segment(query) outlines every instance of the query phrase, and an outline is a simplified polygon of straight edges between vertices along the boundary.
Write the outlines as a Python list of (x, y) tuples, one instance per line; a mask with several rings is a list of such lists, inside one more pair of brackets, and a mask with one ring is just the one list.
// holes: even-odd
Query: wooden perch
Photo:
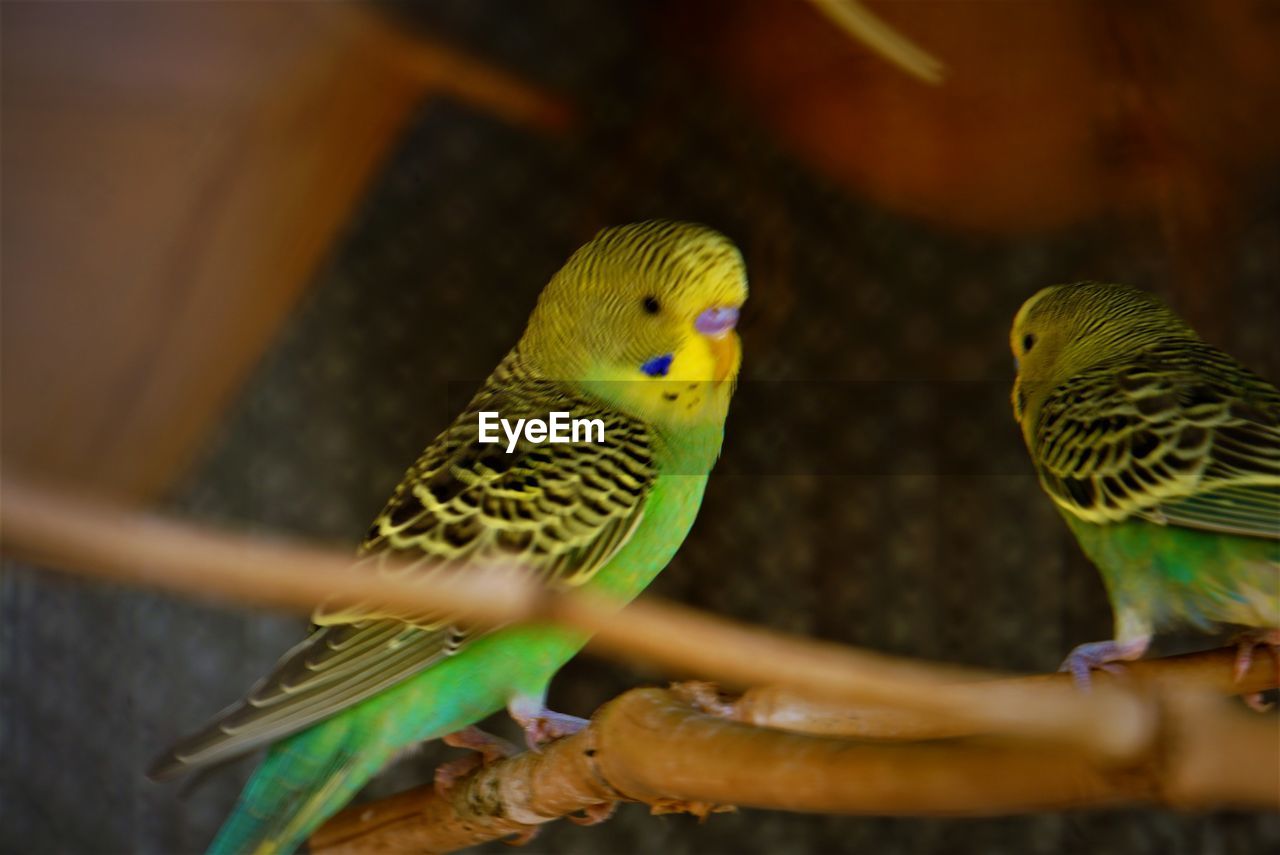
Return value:
[[(749, 689), (729, 705), (728, 716), (743, 723), (815, 734), (888, 740), (923, 740), (975, 736), (990, 732), (949, 716), (871, 705), (851, 705), (819, 700), (790, 688), (773, 685)], [(1189, 688), (1224, 695), (1248, 695), (1280, 686), (1275, 656), (1254, 655), (1250, 668), (1237, 683), (1233, 676), (1235, 648), (1222, 649), (1160, 659), (1126, 663), (1118, 676), (1101, 670), (1093, 678), (1099, 683), (1116, 681), (1120, 687), (1159, 684)], [(1071, 684), (1070, 674), (1059, 673), (1010, 678), (998, 682), (1034, 690), (1036, 686)]]
[(244, 603), (310, 610), (323, 601), (360, 601), (404, 612), (448, 610), (481, 627), (533, 620), (553, 621), (594, 634), (591, 650), (656, 663), (679, 675), (712, 679), (737, 688), (774, 684), (826, 702), (888, 706), (947, 718), (972, 731), (1024, 736), (1072, 746), (1121, 762), (1144, 753), (1154, 736), (1158, 711), (1149, 699), (1101, 681), (1088, 695), (1061, 681), (1032, 687), (982, 672), (916, 662), (757, 628), (645, 597), (619, 612), (617, 604), (580, 594), (546, 592), (510, 568), (467, 567), (464, 572), (392, 577), (352, 570), (348, 556), (276, 539), (232, 534), (125, 510), (6, 477), (0, 484), (0, 545), (16, 556), (93, 575), (195, 595), (221, 597)]
[(51, 565), (200, 596), (221, 596), (241, 602), (310, 610), (323, 601), (363, 601), (409, 611), (449, 610), (480, 626), (548, 619), (595, 634), (591, 648), (620, 657), (651, 661), (681, 674), (710, 678), (735, 687), (776, 685), (824, 702), (889, 706), (947, 719), (970, 731), (1018, 735), (1072, 745), (1120, 761), (1140, 755), (1153, 739), (1158, 712), (1148, 699), (1102, 681), (1087, 695), (1061, 680), (1031, 686), (980, 672), (920, 663), (761, 629), (646, 598), (619, 612), (617, 605), (579, 594), (550, 594), (510, 568), (479, 568), (418, 579), (353, 572), (347, 555), (275, 539), (225, 533), (125, 510), (6, 477), (0, 484), (0, 541), (6, 551)]
[[(1148, 754), (1122, 766), (1095, 762), (1079, 751), (1004, 741), (962, 740), (910, 744), (858, 741), (754, 727), (703, 712), (694, 688), (632, 690), (599, 709), (588, 728), (543, 750), (500, 761), (460, 781), (444, 797), (427, 785), (376, 803), (350, 807), (332, 818), (310, 841), (312, 852), (339, 855), (400, 851), (447, 852), (509, 835), (528, 835), (537, 825), (610, 801), (643, 801), (659, 813), (681, 808), (704, 814), (714, 804), (810, 812), (889, 815), (992, 815), (1092, 806), (1159, 803), (1195, 808), (1229, 806), (1280, 809), (1275, 757), (1280, 757), (1280, 732), (1271, 721), (1225, 707), (1219, 698), (1183, 694), (1166, 706), (1159, 733)], [(1147, 671), (1180, 671), (1181, 664), (1147, 663)]]
[[(309, 609), (326, 599), (356, 600), (410, 610), (445, 608), (484, 628), (538, 618), (596, 633), (594, 648), (743, 686), (762, 685), (730, 705), (706, 691), (636, 690), (604, 706), (587, 729), (536, 753), (503, 760), (457, 783), (445, 798), (429, 787), (340, 813), (311, 840), (316, 852), (446, 851), (507, 835), (522, 835), (552, 819), (620, 800), (640, 801), (658, 810), (708, 810), (718, 803), (834, 813), (911, 814), (987, 814), (1133, 803), (1280, 808), (1276, 764), (1280, 739), (1273, 720), (1235, 712), (1211, 695), (1276, 686), (1275, 660), (1260, 654), (1239, 687), (1230, 682), (1229, 651), (1130, 665), (1128, 681), (1102, 677), (1086, 695), (1061, 676), (1007, 678), (914, 662), (770, 632), (649, 599), (618, 612), (617, 604), (539, 589), (513, 568), (478, 567), (416, 581), (354, 573), (347, 555), (271, 539), (212, 531), (6, 479), (0, 482), (0, 539), (8, 553), (104, 577), (241, 602)], [(850, 741), (849, 734), (933, 741)]]
[[(541, 591), (514, 568), (478, 568), (416, 580), (355, 573), (346, 554), (268, 538), (234, 535), (129, 511), (7, 478), (0, 482), (0, 541), (9, 554), (110, 579), (247, 603), (308, 609), (327, 599), (362, 601), (409, 611), (447, 609), (482, 627), (545, 619), (594, 633), (593, 649), (740, 686), (760, 685), (729, 706), (704, 692), (698, 702), (725, 715), (708, 715), (694, 706), (691, 691), (636, 690), (601, 708), (589, 728), (542, 751), (506, 759), (462, 781), (443, 800), (429, 788), (342, 812), (312, 840), (317, 851), (448, 850), (515, 833), (601, 803), (634, 799), (668, 811), (729, 803), (787, 810), (886, 814), (989, 814), (1148, 801), (1186, 806), (1280, 806), (1275, 763), (1280, 743), (1274, 721), (1224, 709), (1213, 693), (1252, 691), (1277, 685), (1273, 657), (1258, 655), (1241, 685), (1232, 684), (1228, 651), (1131, 665), (1128, 680), (1102, 678), (1085, 694), (1060, 675), (1015, 678), (909, 661), (751, 627), (672, 605), (644, 599), (624, 609), (590, 597)], [(849, 740), (848, 734), (934, 741), (908, 744)]]

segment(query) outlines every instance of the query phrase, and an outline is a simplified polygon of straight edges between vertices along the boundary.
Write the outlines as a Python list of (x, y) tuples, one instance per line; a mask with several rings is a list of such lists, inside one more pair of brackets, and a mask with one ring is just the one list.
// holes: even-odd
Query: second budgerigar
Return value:
[(1280, 645), (1280, 395), (1274, 386), (1203, 340), (1165, 304), (1145, 292), (1119, 285), (1086, 283), (1048, 287), (1027, 300), (1015, 318), (1010, 343), (1019, 366), (1012, 405), (1041, 483), (1100, 572), (1114, 611), (1114, 639), (1076, 646), (1062, 666), (1087, 686), (1092, 669), (1142, 656), (1158, 629), (1186, 624), (1207, 630), (1223, 624), (1244, 628), (1237, 673), (1248, 665), (1255, 643)]

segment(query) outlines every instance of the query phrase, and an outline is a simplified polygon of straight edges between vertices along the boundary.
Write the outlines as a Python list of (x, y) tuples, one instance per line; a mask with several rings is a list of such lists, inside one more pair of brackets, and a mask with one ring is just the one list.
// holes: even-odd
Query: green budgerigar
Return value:
[[(499, 563), (523, 568), (554, 589), (577, 588), (624, 602), (640, 593), (673, 557), (695, 519), (709, 474), (721, 450), (724, 424), (741, 357), (735, 322), (748, 291), (741, 254), (726, 237), (700, 225), (655, 220), (605, 230), (577, 251), (544, 288), (521, 339), (453, 424), (432, 442), (402, 480), (366, 535), (357, 571), (412, 562), (412, 573)], [(239, 702), (161, 757), (150, 771), (153, 777), (171, 776), (274, 742), (211, 846), (215, 853), (291, 852), (401, 750), (423, 741), (468, 731), (473, 723), (505, 707), (535, 745), (576, 730), (582, 720), (548, 711), (543, 704), (550, 679), (588, 641), (584, 633), (547, 625), (513, 626), (480, 633), (441, 614), (411, 614), (347, 607), (319, 608), (309, 635)], [(549, 442), (548, 431), (527, 427), (514, 439), (494, 427), (497, 419), (551, 422), (554, 411), (587, 420), (578, 441)]]
[(1078, 645), (1062, 665), (1087, 687), (1092, 669), (1143, 656), (1156, 629), (1185, 624), (1208, 630), (1220, 624), (1244, 627), (1236, 675), (1247, 669), (1255, 644), (1280, 645), (1280, 396), (1275, 387), (1204, 341), (1158, 298), (1119, 284), (1083, 283), (1045, 288), (1024, 303), (1013, 323), (1010, 342), (1019, 367), (1011, 402), (1041, 482), (1102, 577), (1114, 611), (1114, 639)]

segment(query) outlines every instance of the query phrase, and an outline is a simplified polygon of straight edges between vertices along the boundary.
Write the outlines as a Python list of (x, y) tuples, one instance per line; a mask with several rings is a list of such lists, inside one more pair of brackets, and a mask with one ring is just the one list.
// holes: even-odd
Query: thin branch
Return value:
[[(774, 685), (752, 688), (727, 704), (729, 717), (747, 724), (822, 735), (905, 741), (980, 736), (991, 732), (950, 716), (885, 706), (844, 704), (817, 699), (788, 687)], [(1097, 683), (1115, 682), (1121, 687), (1156, 683), (1224, 695), (1248, 695), (1280, 686), (1275, 656), (1255, 654), (1248, 671), (1237, 682), (1233, 675), (1235, 648), (1223, 649), (1126, 664), (1117, 676), (1104, 671), (1094, 675)], [(998, 682), (1034, 691), (1039, 686), (1070, 684), (1072, 678), (1066, 673), (1007, 678)]]
[(349, 550), (319, 548), (284, 538), (238, 534), (170, 520), (6, 476), (0, 479), (0, 546), (7, 555), (101, 579), (146, 586), (197, 597), (309, 612), (322, 602), (392, 604), (410, 611), (449, 610), (486, 626), (534, 616), (538, 593), (520, 574), (495, 568), (486, 572), (442, 574), (423, 585), (352, 570), (353, 558)]
[[(408, 611), (447, 609), (485, 627), (538, 618), (596, 633), (596, 649), (737, 685), (776, 685), (776, 689), (752, 690), (730, 712), (769, 725), (825, 717), (827, 731), (871, 733), (865, 707), (897, 706), (898, 737), (991, 733), (1036, 738), (1048, 744), (960, 740), (913, 745), (870, 743), (762, 728), (699, 713), (670, 693), (632, 692), (601, 710), (593, 727), (540, 753), (507, 760), (458, 785), (447, 802), (424, 792), (349, 811), (317, 837), (317, 846), (383, 846), (379, 841), (443, 850), (515, 832), (604, 801), (630, 799), (668, 808), (690, 802), (740, 804), (796, 810), (889, 813), (997, 813), (1120, 801), (1163, 800), (1189, 806), (1275, 804), (1275, 726), (1233, 715), (1185, 688), (1195, 684), (1219, 692), (1275, 685), (1272, 657), (1259, 656), (1241, 688), (1228, 683), (1228, 652), (1130, 667), (1137, 680), (1101, 681), (1086, 695), (1058, 676), (996, 679), (993, 675), (911, 662), (754, 628), (652, 600), (618, 611), (618, 605), (579, 595), (547, 594), (516, 571), (480, 568), (415, 580), (354, 573), (346, 555), (266, 538), (229, 534), (140, 514), (8, 479), (0, 481), (0, 541), (9, 553), (111, 579), (264, 605), (306, 608), (332, 598)], [(1166, 677), (1176, 677), (1182, 691), (1171, 693)]]
[(1220, 700), (1198, 696), (1169, 705), (1153, 749), (1137, 762), (1121, 766), (1096, 762), (1075, 750), (1004, 742), (968, 740), (912, 744), (861, 742), (753, 727), (704, 713), (695, 701), (699, 693), (676, 690), (643, 689), (630, 691), (601, 708), (588, 728), (535, 754), (527, 753), (492, 765), (460, 781), (443, 797), (428, 785), (373, 804), (351, 807), (336, 815), (310, 841), (312, 852), (341, 855), (397, 851), (446, 852), (513, 834), (524, 835), (545, 822), (613, 800), (642, 801), (660, 813), (683, 807), (703, 814), (713, 805), (731, 804), (793, 811), (887, 815), (990, 815), (1120, 804), (1163, 803), (1189, 808), (1234, 807), (1280, 808), (1274, 758), (1280, 755), (1280, 733), (1273, 724), (1225, 707)]
[(730, 686), (779, 685), (810, 697), (845, 704), (886, 705), (950, 718), (973, 730), (1044, 739), (1121, 760), (1142, 754), (1153, 737), (1157, 712), (1149, 698), (1102, 683), (1086, 695), (1061, 682), (1032, 689), (1013, 681), (992, 681), (996, 675), (916, 662), (756, 628), (651, 599), (637, 601), (620, 613), (618, 604), (582, 594), (554, 594), (538, 588), (512, 568), (472, 568), (452, 573), (377, 575), (353, 571), (346, 556), (276, 539), (223, 533), (67, 495), (9, 477), (0, 482), (0, 545), (9, 553), (96, 576), (201, 596), (218, 596), (245, 603), (310, 610), (323, 601), (355, 602), (386, 607), (397, 613), (447, 610), (479, 626), (491, 627), (519, 621), (547, 620), (595, 634), (591, 649), (617, 657), (650, 661), (678, 674), (713, 679)]
[[(676, 675), (704, 677), (734, 687), (778, 685), (815, 700), (891, 707), (947, 718), (972, 731), (1016, 735), (1069, 745), (1120, 761), (1143, 753), (1154, 736), (1157, 711), (1149, 697), (1100, 682), (1088, 695), (1063, 681), (1033, 688), (1016, 681), (998, 680), (990, 673), (911, 661), (750, 626), (648, 598), (635, 602), (607, 624), (600, 624), (591, 646), (595, 651), (657, 663)], [(567, 597), (555, 600), (547, 613), (551, 619), (579, 627), (591, 622), (576, 612), (582, 599)], [(1109, 721), (1108, 728), (1097, 728), (1097, 721)]]
[(941, 83), (946, 71), (945, 64), (903, 35), (856, 0), (810, 0), (813, 6), (839, 28), (900, 69), (922, 81), (935, 85)]

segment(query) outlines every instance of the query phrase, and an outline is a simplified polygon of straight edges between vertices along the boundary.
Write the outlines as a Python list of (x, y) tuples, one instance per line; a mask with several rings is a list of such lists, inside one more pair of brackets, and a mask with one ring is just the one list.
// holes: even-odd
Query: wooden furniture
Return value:
[(4, 466), (135, 497), (155, 495), (179, 473), (284, 319), (410, 113), (430, 95), (458, 96), (512, 121), (547, 129), (562, 126), (568, 113), (557, 100), (449, 48), (400, 31), (363, 6), (329, 3), (5, 3), (3, 13), (2, 447)]

